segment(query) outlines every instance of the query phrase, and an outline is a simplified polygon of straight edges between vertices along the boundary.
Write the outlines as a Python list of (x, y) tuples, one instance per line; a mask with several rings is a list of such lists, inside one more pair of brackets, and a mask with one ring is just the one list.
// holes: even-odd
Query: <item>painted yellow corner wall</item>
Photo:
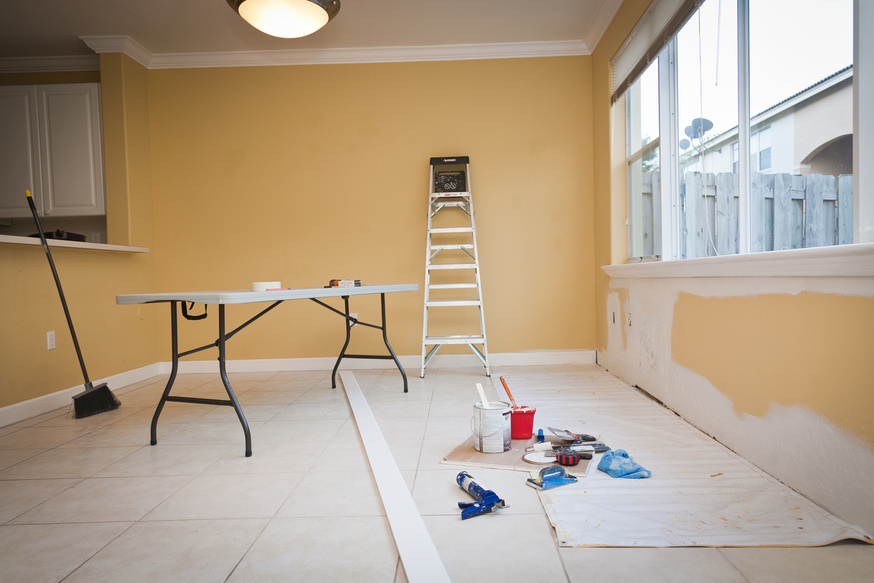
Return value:
[[(398, 355), (420, 355), (421, 345), (429, 157), (469, 155), (490, 352), (501, 353), (540, 349), (594, 349), (593, 172), (591, 60), (588, 56), (474, 61), (149, 71), (153, 187), (155, 196), (157, 283), (152, 291), (249, 288), (252, 281), (281, 281), (284, 287), (324, 286), (331, 278), (355, 278), (367, 283), (418, 283), (420, 291), (387, 298), (390, 339)], [(290, 302), (237, 336), (229, 346), (230, 359), (323, 357), (334, 355), (343, 341), (343, 320), (310, 302)], [(215, 333), (214, 318), (184, 326), (183, 343), (208, 342)], [(378, 301), (363, 297), (351, 306), (367, 322), (378, 318)], [(240, 323), (256, 311), (251, 305), (228, 309), (229, 324)], [(378, 350), (378, 334), (364, 330), (360, 342)], [(163, 305), (150, 308), (166, 317)]]
[[(0, 264), (3, 274), (0, 285), (0, 408), (81, 385), (83, 380), (57, 290), (42, 247), (0, 243)], [(154, 254), (131, 254), (81, 249), (53, 248), (52, 253), (69, 307), (89, 375), (92, 380), (122, 373), (158, 361), (157, 321), (147, 313), (115, 306), (115, 295), (127, 289), (154, 288), (155, 267)], [(148, 141), (149, 129), (142, 117), (148, 106), (143, 82), (146, 72), (125, 57), (113, 55), (101, 72), (104, 123), (109, 126), (105, 148), (108, 209), (127, 204), (127, 180), (117, 181), (112, 178), (149, 165), (136, 142)], [(138, 233), (129, 244), (151, 247), (154, 242), (152, 215), (147, 212), (136, 212), (130, 216), (131, 231)], [(96, 77), (90, 75), (42, 75), (11, 79), (17, 83), (93, 82)], [(47, 331), (56, 331), (56, 350), (47, 351), (46, 336)], [(150, 194), (139, 190), (137, 205), (151, 206)]]
[(805, 292), (797, 295), (767, 294), (744, 297), (703, 297), (687, 293), (680, 293), (674, 309), (671, 354), (677, 363), (701, 374), (732, 401), (736, 413), (764, 417), (773, 404), (808, 408), (874, 447), (874, 390), (874, 359), (872, 355), (874, 340), (874, 298)]

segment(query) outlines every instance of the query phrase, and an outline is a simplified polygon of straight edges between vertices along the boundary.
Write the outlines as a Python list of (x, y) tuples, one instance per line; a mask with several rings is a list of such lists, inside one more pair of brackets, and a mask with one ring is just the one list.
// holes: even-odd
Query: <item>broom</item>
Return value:
[(26, 189), (26, 197), (34, 218), (58, 291), (84, 378), (85, 391), (78, 394), (73, 397), (75, 413), (74, 418), (81, 418), (116, 409), (120, 406), (120, 402), (110, 390), (106, 383), (101, 383), (96, 386), (92, 385), (87, 372), (60, 281), (42, 228), (37, 213), (30, 191)]

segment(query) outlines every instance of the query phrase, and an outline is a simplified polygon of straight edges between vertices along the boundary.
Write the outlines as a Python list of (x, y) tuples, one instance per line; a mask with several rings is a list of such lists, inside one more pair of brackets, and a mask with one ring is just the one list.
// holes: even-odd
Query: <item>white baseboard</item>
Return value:
[[(0, 428), (58, 409), (71, 406), (73, 397), (84, 390), (84, 385), (79, 385), (74, 387), (4, 407), (0, 409)], [(157, 375), (161, 374), (162, 362), (150, 365), (101, 379), (92, 381), (93, 386), (105, 382), (114, 393), (123, 393), (126, 387)]]
[[(490, 368), (514, 366), (535, 366), (573, 364), (597, 364), (597, 354), (596, 350), (537, 350), (523, 352), (490, 354)], [(0, 428), (58, 409), (70, 406), (73, 396), (84, 390), (83, 384), (71, 388), (0, 408)], [(227, 371), (231, 373), (252, 372), (272, 372), (318, 370), (332, 370), (336, 360), (333, 356), (320, 358), (237, 360), (227, 361)], [(131, 385), (158, 375), (167, 374), (171, 371), (171, 362), (159, 362), (102, 379), (95, 380), (92, 384), (106, 383), (115, 394), (123, 394)], [(483, 366), (474, 354), (461, 355), (435, 355), (429, 363), (428, 369)], [(344, 359), (341, 368), (347, 370), (382, 369), (395, 368), (392, 360), (356, 359)], [(178, 373), (218, 373), (218, 364), (216, 360), (202, 361), (180, 361)], [(409, 355), (398, 357), (408, 375), (418, 376), (421, 370), (421, 355)]]

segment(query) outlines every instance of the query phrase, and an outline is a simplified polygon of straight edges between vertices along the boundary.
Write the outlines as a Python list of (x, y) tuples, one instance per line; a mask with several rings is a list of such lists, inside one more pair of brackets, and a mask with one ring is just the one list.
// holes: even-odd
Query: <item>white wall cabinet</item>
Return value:
[(45, 216), (105, 216), (103, 157), (99, 83), (81, 84), (20, 86), (0, 87), (0, 172), (0, 218), (16, 218), (32, 216), (24, 193), (27, 189), (32, 192), (39, 214)]

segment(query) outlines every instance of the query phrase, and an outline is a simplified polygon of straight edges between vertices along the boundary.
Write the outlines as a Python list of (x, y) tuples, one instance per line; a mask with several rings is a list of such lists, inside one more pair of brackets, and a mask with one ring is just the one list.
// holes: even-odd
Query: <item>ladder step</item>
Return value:
[(447, 228), (433, 228), (428, 231), (432, 234), (457, 233), (473, 233), (473, 227), (449, 227)]
[(453, 244), (441, 245), (437, 245), (431, 245), (430, 248), (432, 250), (441, 250), (445, 249), (448, 250), (452, 250), (473, 249), (473, 244)]
[(467, 306), (481, 306), (482, 302), (479, 300), (437, 300), (435, 301), (429, 301), (425, 302), (425, 307), (444, 307)]
[(464, 269), (476, 269), (478, 264), (472, 263), (465, 263), (463, 264), (431, 264), (426, 267), (430, 270), (441, 270)]
[(456, 283), (452, 284), (432, 284), (427, 287), (431, 290), (446, 289), (473, 289), (477, 287), (477, 283)]
[(439, 207), (467, 207), (470, 203), (466, 201), (456, 201), (442, 200), (432, 201), (432, 205)]
[(481, 335), (455, 335), (453, 336), (429, 336), (425, 337), (424, 344), (482, 344), (485, 338)]

